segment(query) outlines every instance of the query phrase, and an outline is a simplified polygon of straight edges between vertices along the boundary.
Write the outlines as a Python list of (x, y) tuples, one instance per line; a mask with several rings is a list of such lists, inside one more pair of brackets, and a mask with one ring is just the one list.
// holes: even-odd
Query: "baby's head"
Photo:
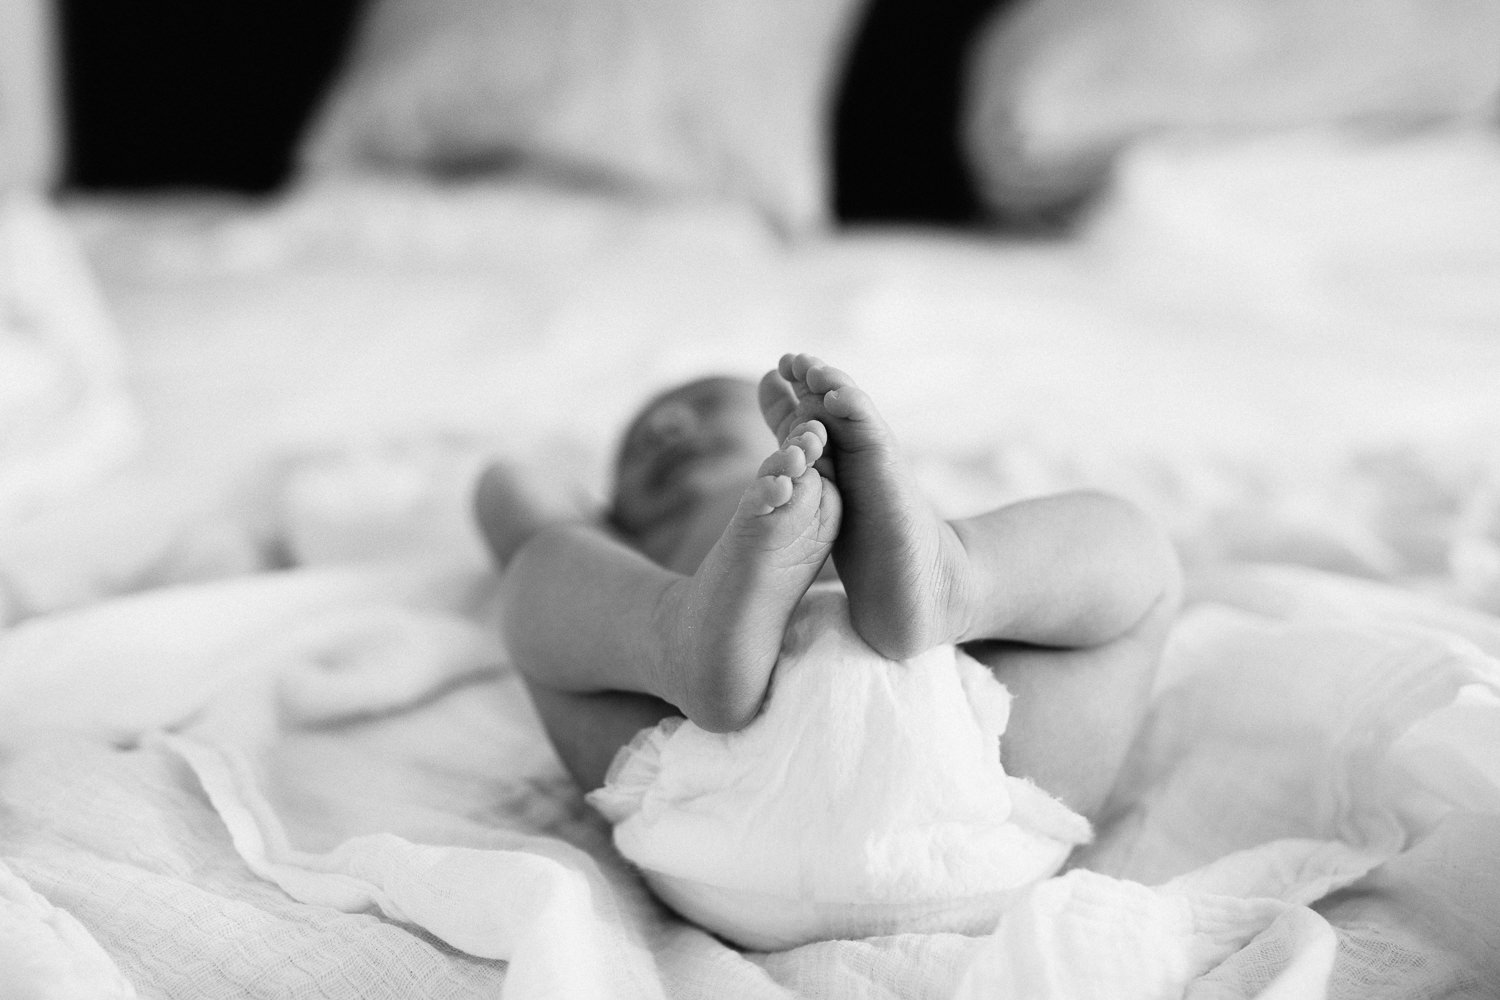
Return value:
[(648, 557), (671, 568), (690, 573), (725, 527), (740, 497), (775, 444), (760, 414), (756, 383), (737, 377), (717, 376), (698, 379), (668, 390), (650, 399), (628, 426), (617, 453), (610, 520), (614, 527)]

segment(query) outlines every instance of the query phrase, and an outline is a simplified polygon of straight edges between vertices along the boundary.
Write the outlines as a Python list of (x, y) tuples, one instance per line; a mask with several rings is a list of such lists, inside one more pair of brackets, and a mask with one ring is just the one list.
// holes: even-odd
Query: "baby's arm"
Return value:
[(967, 555), (964, 641), (1003, 640), (1053, 647), (1082, 648), (1103, 645), (1127, 633), (1163, 601), (1175, 601), (1180, 585), (1178, 563), (1170, 541), (1152, 520), (1125, 500), (1099, 492), (1077, 491), (1024, 500), (950, 525)]

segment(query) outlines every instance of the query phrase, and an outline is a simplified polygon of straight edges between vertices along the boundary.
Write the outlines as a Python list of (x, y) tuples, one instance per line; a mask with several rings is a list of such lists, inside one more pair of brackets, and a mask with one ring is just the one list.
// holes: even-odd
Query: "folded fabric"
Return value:
[[(631, 996), (660, 997), (660, 985), (598, 863), (565, 838), (577, 837), (571, 816), (541, 800), (567, 788), (514, 674), (495, 669), (500, 646), (496, 634), (455, 613), (374, 603), (314, 612), (261, 644), (262, 654), (179, 732), (147, 734), (145, 748), (177, 755), (190, 766), (248, 868), (302, 903), (350, 913), (377, 912), (392, 921), (421, 928), (445, 945), (481, 959), (505, 960), (507, 995), (613, 998), (618, 984), (629, 980)], [(514, 829), (519, 820), (546, 835)]]
[[(372, 571), (283, 575), (116, 603), (113, 614), (71, 615), (14, 629), (0, 645), (0, 686), (17, 710), (56, 701), (57, 727), (8, 744), (0, 768), (0, 855), (19, 883), (0, 884), (0, 968), (8, 973), (6, 915), (63, 955), (93, 953), (86, 932), (143, 996), (457, 996), (657, 998), (664, 995), (783, 1000), (786, 996), (954, 998), (1329, 1000), (1491, 995), (1500, 975), (1500, 887), (1494, 862), (1500, 839), (1500, 661), (1500, 623), (1387, 588), (1308, 573), (1241, 572), (1211, 588), (1227, 603), (1190, 608), (1172, 631), (1150, 716), (1094, 844), (1073, 853), (1070, 871), (1019, 887), (987, 934), (902, 933), (767, 952), (739, 952), (653, 903), (553, 759), (515, 673), (492, 669), (498, 643), (490, 626), (460, 621), (458, 590)], [(96, 716), (112, 675), (184, 689), (172, 710)], [(920, 713), (961, 705), (993, 731), (995, 704), (964, 688), (957, 662), (960, 691), (914, 699)], [(861, 769), (910, 784), (903, 757), (867, 758), (833, 747), (853, 790)], [(141, 727), (180, 717), (189, 688), (209, 699), (176, 734), (133, 743)], [(835, 835), (841, 804), (802, 801), (809, 837)], [(829, 884), (875, 855), (865, 854), (811, 880)], [(1013, 786), (1011, 822), (1027, 810)], [(897, 858), (928, 875), (943, 869)]]
[(854, 632), (842, 592), (821, 587), (804, 598), (788, 631), (766, 706), (752, 724), (737, 733), (713, 734), (677, 717), (643, 733), (617, 756), (605, 785), (589, 800), (616, 824), (614, 837), (621, 854), (639, 866), (656, 892), (686, 917), (745, 947), (768, 951), (818, 940), (917, 931), (987, 932), (1020, 890), (1057, 872), (1074, 845), (1090, 839), (1089, 823), (1028, 781), (1005, 774), (998, 750), (1010, 707), (1008, 692), (984, 668), (952, 647), (940, 647), (907, 661), (887, 661)]
[(6, 374), (0, 380), (0, 524), (9, 528), (108, 474), (133, 455), (140, 438), (139, 419), (125, 385), (125, 368), (109, 317), (84, 260), (60, 218), (40, 198), (9, 194), (0, 199), (0, 370)]
[(87, 996), (99, 1000), (131, 1000), (137, 993), (100, 946), (71, 914), (50, 904), (0, 860), (0, 968), (5, 970), (4, 995), (9, 1000), (44, 1000), (51, 997)]

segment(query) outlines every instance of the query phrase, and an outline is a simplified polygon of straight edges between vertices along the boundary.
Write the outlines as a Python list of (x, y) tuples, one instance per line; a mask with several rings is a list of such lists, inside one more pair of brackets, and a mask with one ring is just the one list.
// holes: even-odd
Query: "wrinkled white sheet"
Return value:
[[(0, 779), (0, 854), (15, 877), (80, 921), (143, 995), (394, 996), (419, 984), (436, 997), (496, 986), (504, 977), (506, 996), (900, 996), (1483, 997), (1500, 978), (1500, 952), (1489, 929), (1500, 925), (1500, 667), (1480, 648), (1500, 649), (1500, 624), (1380, 587), (1364, 593), (1333, 577), (1263, 570), (1211, 582), (1246, 601), (1196, 605), (1174, 631), (1149, 726), (1134, 751), (1115, 811), (1069, 872), (1038, 884), (987, 937), (905, 934), (762, 954), (737, 952), (654, 905), (550, 756), (514, 675), (497, 667), (497, 647), (472, 589), (440, 573), (397, 588), (390, 573), (298, 575), (192, 588), (155, 606), (156, 626), (179, 637), (178, 661), (224, 685), (176, 732), (121, 746), (131, 721), (92, 687), (116, 667), (131, 616), (85, 612), (22, 626), (0, 640), (0, 673), (51, 654), (73, 733), (11, 746)], [(243, 611), (234, 670), (220, 673), (224, 629), (197, 625), (216, 591)], [(1283, 606), (1275, 617), (1252, 608), (1271, 599)], [(143, 732), (160, 720), (148, 711), (135, 721)], [(1329, 614), (1331, 594), (1352, 613)]]
[(85, 996), (102, 1000), (129, 1000), (137, 995), (133, 987), (121, 974), (113, 961), (71, 914), (52, 905), (0, 862), (0, 969), (4, 969), (6, 997), (22, 1000), (51, 996)]

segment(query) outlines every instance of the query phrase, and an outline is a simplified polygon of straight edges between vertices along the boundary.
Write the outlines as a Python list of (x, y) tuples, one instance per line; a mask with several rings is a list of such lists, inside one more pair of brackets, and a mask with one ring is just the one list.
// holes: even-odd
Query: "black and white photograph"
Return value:
[(1500, 1000), (1500, 0), (0, 0), (0, 1000)]

